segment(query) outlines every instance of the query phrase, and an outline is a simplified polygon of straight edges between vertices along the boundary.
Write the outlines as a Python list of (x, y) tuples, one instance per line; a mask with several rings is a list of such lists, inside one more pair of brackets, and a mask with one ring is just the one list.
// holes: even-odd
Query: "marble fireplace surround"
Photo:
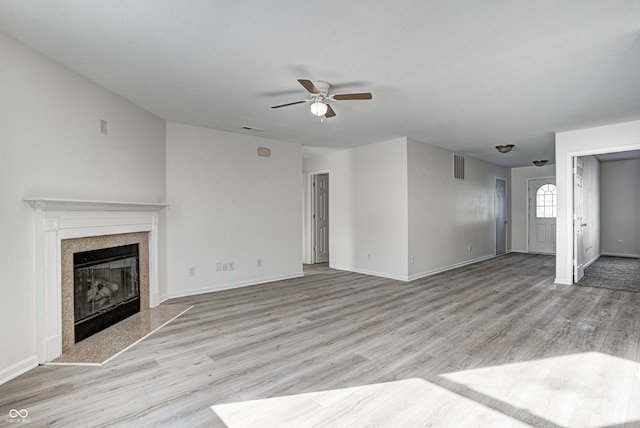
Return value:
[(122, 234), (84, 237), (85, 238), (65, 239), (61, 241), (61, 269), (62, 282), (61, 286), (62, 326), (62, 352), (64, 353), (71, 349), (75, 343), (74, 310), (75, 297), (74, 292), (74, 266), (73, 255), (78, 252), (115, 247), (132, 244), (138, 244), (139, 248), (138, 258), (139, 262), (139, 275), (140, 311), (149, 310), (149, 248), (148, 231)]
[[(148, 291), (143, 298), (141, 282), (141, 304), (149, 308), (156, 307), (159, 303), (158, 270), (158, 224), (159, 212), (167, 205), (161, 204), (92, 201), (35, 198), (24, 200), (34, 209), (36, 320), (36, 339), (38, 364), (53, 360), (61, 355), (63, 350), (63, 336), (67, 347), (69, 342), (67, 331), (68, 325), (63, 330), (63, 293), (63, 273), (63, 240), (65, 247), (81, 245), (87, 245), (93, 248), (100, 243), (110, 246), (114, 243), (133, 240), (142, 244), (140, 249), (141, 263), (143, 255), (148, 247), (148, 286), (144, 285)], [(104, 237), (97, 239), (83, 239), (92, 237)]]

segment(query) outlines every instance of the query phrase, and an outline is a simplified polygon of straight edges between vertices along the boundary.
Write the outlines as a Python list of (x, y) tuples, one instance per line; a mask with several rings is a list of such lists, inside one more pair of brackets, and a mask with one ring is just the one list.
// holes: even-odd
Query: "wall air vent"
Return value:
[(465, 158), (462, 156), (455, 154), (453, 156), (453, 175), (455, 179), (464, 179), (465, 177)]

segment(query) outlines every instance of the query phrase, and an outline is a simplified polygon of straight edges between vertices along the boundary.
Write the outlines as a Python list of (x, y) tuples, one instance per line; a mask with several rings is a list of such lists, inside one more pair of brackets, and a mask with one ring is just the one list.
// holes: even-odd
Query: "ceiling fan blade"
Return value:
[(271, 108), (275, 109), (288, 106), (304, 103), (308, 102), (305, 100), (302, 101), (297, 101), (284, 104), (273, 106)]
[(327, 112), (325, 113), (325, 117), (328, 118), (336, 116), (336, 114), (335, 112), (329, 104), (327, 104)]
[(335, 100), (371, 100), (372, 98), (372, 94), (370, 93), (355, 93), (351, 94), (338, 94), (331, 96)]
[(318, 88), (316, 87), (312, 81), (304, 79), (298, 79), (298, 81), (309, 93), (314, 94), (319, 94), (320, 92)]

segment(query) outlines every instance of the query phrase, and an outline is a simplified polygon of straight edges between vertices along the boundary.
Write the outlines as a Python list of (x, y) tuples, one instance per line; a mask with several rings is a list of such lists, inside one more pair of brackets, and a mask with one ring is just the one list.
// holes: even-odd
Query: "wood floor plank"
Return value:
[[(100, 368), (41, 366), (0, 386), (0, 412), (7, 415), (10, 409), (28, 409), (33, 426), (144, 426), (162, 427), (225, 426), (209, 406), (235, 402), (234, 413), (242, 416), (244, 401), (331, 391), (316, 398), (306, 411), (300, 400), (290, 410), (291, 424), (311, 418), (318, 421), (346, 422), (359, 426), (366, 424), (455, 426), (460, 423), (557, 427), (557, 421), (575, 421), (577, 425), (588, 423), (590, 409), (605, 415), (610, 411), (618, 415), (612, 426), (637, 423), (635, 401), (640, 395), (640, 294), (554, 284), (554, 257), (538, 255), (510, 254), (408, 283), (329, 269), (327, 265), (305, 266), (305, 277), (175, 299), (168, 303), (195, 305), (191, 310)], [(530, 389), (529, 400), (547, 401), (555, 388), (566, 389), (567, 399), (545, 404), (548, 415), (516, 405), (504, 397)], [(444, 378), (452, 374), (476, 376), (483, 369), (491, 373), (482, 384), (497, 389), (495, 394)], [(420, 380), (392, 390), (376, 386), (410, 379)], [(580, 357), (572, 372), (562, 366), (566, 356)], [(604, 361), (612, 361), (625, 372), (608, 374)], [(511, 370), (523, 377), (522, 382), (500, 380)], [(419, 398), (421, 403), (433, 403), (430, 408), (411, 405), (418, 391), (427, 395)], [(390, 397), (367, 395), (374, 391), (392, 391)], [(526, 376), (536, 374), (535, 383), (527, 384)], [(585, 377), (577, 388), (575, 372)], [(590, 357), (599, 355), (618, 360), (604, 360)], [(257, 413), (246, 420), (256, 421)], [(366, 417), (358, 409), (368, 409)], [(591, 380), (590, 372), (599, 374)]]

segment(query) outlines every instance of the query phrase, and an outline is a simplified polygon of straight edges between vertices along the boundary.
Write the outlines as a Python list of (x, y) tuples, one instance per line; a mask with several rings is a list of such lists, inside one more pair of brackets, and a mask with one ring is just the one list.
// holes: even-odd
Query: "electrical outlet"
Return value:
[(188, 275), (191, 276), (195, 276), (196, 274), (196, 267), (194, 266), (190, 267), (189, 266)]
[(108, 123), (106, 120), (102, 119), (100, 119), (100, 132), (105, 135), (107, 135), (108, 131)]
[(468, 252), (472, 252), (472, 247), (469, 243), (468, 248)]
[(223, 271), (234, 271), (234, 262), (228, 262), (223, 264)]
[(221, 262), (217, 262), (219, 263), (216, 263), (216, 271), (222, 271), (223, 267)]
[(263, 262), (262, 259), (257, 259), (257, 265), (258, 267), (262, 267), (263, 266)]
[(623, 241), (621, 240), (618, 241), (618, 246), (623, 246)]
[(416, 257), (412, 256), (410, 258), (410, 263), (413, 264), (415, 263), (415, 258)]

